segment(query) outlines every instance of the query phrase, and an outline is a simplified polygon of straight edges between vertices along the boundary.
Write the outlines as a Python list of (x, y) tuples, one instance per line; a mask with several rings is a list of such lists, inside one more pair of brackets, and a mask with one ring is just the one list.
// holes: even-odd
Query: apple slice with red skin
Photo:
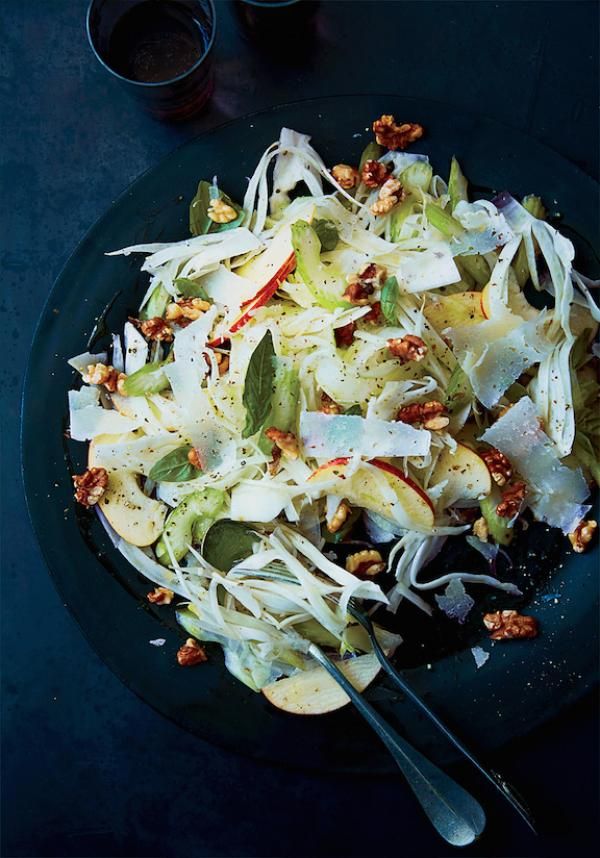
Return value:
[(242, 311), (240, 315), (230, 327), (230, 332), (234, 333), (250, 321), (255, 311), (266, 304), (273, 296), (283, 281), (294, 269), (296, 265), (295, 255), (292, 250), (291, 255), (286, 259), (284, 263), (276, 272), (266, 285), (260, 289), (258, 293), (253, 298), (246, 302), (241, 307)]
[[(238, 331), (252, 319), (254, 313), (271, 299), (283, 281), (296, 268), (296, 259), (291, 240), (291, 226), (285, 225), (277, 234), (266, 250), (251, 259), (235, 272), (239, 275), (258, 284), (264, 283), (253, 297), (242, 303), (240, 314), (230, 327), (230, 334)], [(223, 344), (228, 338), (220, 337), (209, 342), (208, 346), (213, 348)]]
[(430, 529), (434, 523), (434, 506), (424, 490), (392, 464), (379, 459), (370, 460), (369, 463), (383, 473), (396, 498), (396, 502), (392, 501), (382, 493), (371, 471), (367, 469), (360, 469), (350, 477), (346, 477), (344, 472), (350, 460), (341, 456), (320, 466), (309, 476), (309, 481), (315, 483), (328, 481), (337, 477), (341, 483), (328, 489), (329, 493), (344, 497), (351, 503), (378, 514), (407, 528)]

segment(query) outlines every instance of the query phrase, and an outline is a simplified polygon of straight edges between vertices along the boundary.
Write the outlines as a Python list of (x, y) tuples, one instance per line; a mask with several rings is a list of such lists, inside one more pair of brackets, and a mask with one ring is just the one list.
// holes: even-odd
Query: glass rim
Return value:
[(269, 2), (265, 2), (265, 0), (239, 0), (246, 5), (252, 6), (256, 8), (266, 9), (271, 8), (280, 8), (295, 5), (301, 1), (299, 0), (269, 0)]
[(95, 46), (91, 31), (90, 19), (93, 7), (98, 0), (90, 0), (86, 14), (86, 31), (88, 42), (94, 55), (101, 65), (113, 76), (130, 85), (145, 88), (160, 88), (183, 80), (199, 67), (207, 57), (214, 43), (216, 35), (216, 8), (214, 0), (203, 0), (210, 8), (212, 15), (211, 35), (204, 51), (196, 62), (184, 72), (174, 77), (163, 80), (165, 81), (151, 82), (137, 81), (120, 74), (105, 61)]

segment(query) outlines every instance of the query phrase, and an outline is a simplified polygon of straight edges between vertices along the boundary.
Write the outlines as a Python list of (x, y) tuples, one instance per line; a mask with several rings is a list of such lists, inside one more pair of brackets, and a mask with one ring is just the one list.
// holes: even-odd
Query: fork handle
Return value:
[(465, 846), (473, 842), (485, 828), (485, 815), (481, 806), (471, 795), (409, 744), (383, 719), (352, 685), (334, 663), (316, 645), (311, 644), (309, 652), (325, 669), (343, 689), (359, 712), (390, 752), (429, 819), (440, 835), (450, 844), (456, 846)]
[(369, 626), (362, 618), (358, 620), (368, 632), (375, 654), (383, 668), (408, 698), (424, 712), (440, 731), (502, 795), (513, 807), (533, 832), (537, 834), (530, 811), (510, 785), (499, 773), (485, 767), (463, 743), (444, 723), (418, 694), (414, 691), (410, 685), (393, 665), (383, 650), (369, 621)]

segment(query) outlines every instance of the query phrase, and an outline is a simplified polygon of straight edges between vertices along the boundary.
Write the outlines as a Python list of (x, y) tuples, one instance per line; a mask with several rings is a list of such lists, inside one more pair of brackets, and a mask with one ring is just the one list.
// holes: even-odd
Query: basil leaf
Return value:
[(275, 355), (271, 332), (267, 331), (255, 349), (250, 359), (245, 379), (243, 395), (243, 401), (246, 411), (246, 422), (242, 435), (243, 439), (253, 435), (262, 427), (270, 412), (273, 389), (274, 367), (273, 359)]
[(345, 410), (343, 413), (344, 416), (362, 416), (362, 410), (359, 404), (354, 404)]
[(225, 519), (221, 519), (214, 523), (207, 531), (202, 544), (202, 555), (207, 562), (222, 572), (227, 572), (236, 564), (250, 556), (253, 552), (253, 545), (259, 541), (259, 536), (246, 524)]
[(210, 298), (201, 284), (189, 278), (181, 277), (173, 281), (176, 288), (181, 295), (186, 298), (199, 298), (212, 303), (212, 299)]
[(395, 276), (391, 276), (385, 282), (382, 288), (380, 301), (381, 305), (381, 312), (388, 323), (392, 325), (397, 324), (397, 314), (396, 309), (399, 293), (399, 289), (397, 280)]
[(189, 225), (190, 233), (194, 236), (204, 235), (211, 229), (212, 222), (208, 216), (208, 210), (211, 198), (211, 185), (207, 181), (201, 180), (198, 185), (197, 191), (189, 207)]
[(339, 234), (336, 226), (331, 220), (325, 219), (317, 219), (312, 221), (311, 225), (318, 237), (320, 242), (322, 251), (330, 251), (335, 249), (339, 240)]
[(188, 460), (188, 454), (192, 448), (191, 445), (185, 445), (172, 451), (159, 460), (152, 468), (149, 474), (149, 478), (157, 482), (186, 482), (198, 476), (200, 472)]

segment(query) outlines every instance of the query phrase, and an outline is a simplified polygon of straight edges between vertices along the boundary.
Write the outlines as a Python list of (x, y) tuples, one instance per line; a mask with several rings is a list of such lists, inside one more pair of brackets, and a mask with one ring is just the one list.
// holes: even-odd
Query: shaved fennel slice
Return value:
[[(128, 255), (133, 252), (151, 253), (142, 265), (142, 270), (152, 272), (169, 262), (177, 261), (181, 264), (189, 260), (194, 260), (194, 273), (197, 275), (223, 261), (260, 248), (261, 243), (254, 234), (244, 227), (238, 227), (231, 230), (203, 235), (177, 242), (159, 245), (135, 245), (111, 252), (106, 255)], [(186, 276), (190, 275), (193, 271), (187, 271)]]
[(127, 375), (132, 374), (143, 367), (147, 362), (149, 346), (145, 339), (135, 326), (128, 321), (124, 327), (124, 345), (125, 349), (124, 364), (124, 370)]
[(270, 206), (272, 214), (276, 215), (282, 208), (289, 204), (289, 194), (300, 181), (304, 181), (313, 197), (323, 195), (322, 181), (319, 172), (299, 156), (288, 150), (288, 147), (305, 152), (318, 162), (322, 162), (320, 157), (310, 144), (310, 136), (285, 127), (280, 131), (279, 146), (279, 153), (276, 158), (273, 174), (273, 193), (270, 199)]
[(121, 340), (121, 337), (117, 334), (111, 334), (112, 346), (112, 360), (111, 358), (112, 365), (118, 372), (125, 372), (125, 362)]
[(94, 354), (87, 352), (85, 352), (71, 358), (67, 361), (68, 365), (83, 375), (87, 372), (88, 366), (100, 363), (106, 364), (107, 360), (107, 353), (105, 352)]
[(125, 539), (121, 538), (116, 546), (119, 551), (131, 564), (134, 568), (152, 582), (160, 586), (166, 587), (181, 596), (187, 598), (188, 594), (178, 581), (177, 576), (155, 560), (145, 551), (127, 542)]
[(462, 200), (457, 203), (453, 212), (453, 216), (467, 230), (467, 234), (451, 239), (451, 248), (454, 255), (484, 254), (494, 250), (499, 246), (504, 245), (514, 237), (513, 233), (504, 217), (493, 204), (485, 200), (481, 200), (471, 203)]
[(95, 446), (95, 459), (98, 465), (109, 470), (120, 471), (130, 471), (147, 476), (153, 466), (168, 453), (187, 442), (185, 436), (179, 433), (164, 433), (162, 434), (99, 444)]
[(421, 251), (408, 251), (402, 254), (399, 269), (399, 275), (401, 282), (401, 288), (410, 293), (416, 293), (442, 287), (460, 281), (460, 274), (453, 259), (453, 255), (446, 243), (440, 243)]
[(425, 456), (429, 451), (432, 436), (428, 431), (416, 429), (408, 424), (356, 416), (334, 415), (317, 412), (302, 411), (300, 417), (300, 436), (305, 452), (308, 456), (331, 458), (356, 454), (367, 457), (388, 456)]
[(499, 318), (492, 318), (476, 325), (449, 329), (448, 334), (453, 343), (455, 352), (463, 369), (468, 377), (478, 400), (489, 409), (496, 404), (507, 389), (523, 372), (546, 358), (552, 348), (545, 335), (543, 329), (547, 317), (544, 310), (536, 319), (525, 322), (507, 309)]
[(84, 387), (79, 391), (69, 391), (70, 437), (77, 441), (89, 440), (99, 435), (106, 434), (119, 434), (128, 432), (140, 427), (140, 421), (123, 416), (119, 412), (102, 408), (98, 403), (100, 393), (97, 388)]
[(230, 515), (232, 520), (241, 521), (271, 522), (282, 512), (297, 491), (294, 487), (290, 487), (272, 480), (260, 480), (240, 481), (233, 489), (231, 493), (231, 508)]
[(255, 296), (257, 289), (256, 283), (234, 273), (223, 265), (219, 265), (217, 269), (203, 277), (201, 283), (209, 297), (214, 301), (232, 310), (239, 310), (241, 304)]
[(495, 447), (507, 456), (529, 485), (532, 495), (528, 502), (535, 515), (549, 524), (560, 528), (566, 533), (572, 532), (583, 516), (582, 505), (589, 495), (589, 489), (580, 470), (574, 470), (562, 464), (555, 446), (540, 426), (538, 414), (534, 404), (529, 397), (523, 397), (513, 406), (482, 435), (480, 439)]

